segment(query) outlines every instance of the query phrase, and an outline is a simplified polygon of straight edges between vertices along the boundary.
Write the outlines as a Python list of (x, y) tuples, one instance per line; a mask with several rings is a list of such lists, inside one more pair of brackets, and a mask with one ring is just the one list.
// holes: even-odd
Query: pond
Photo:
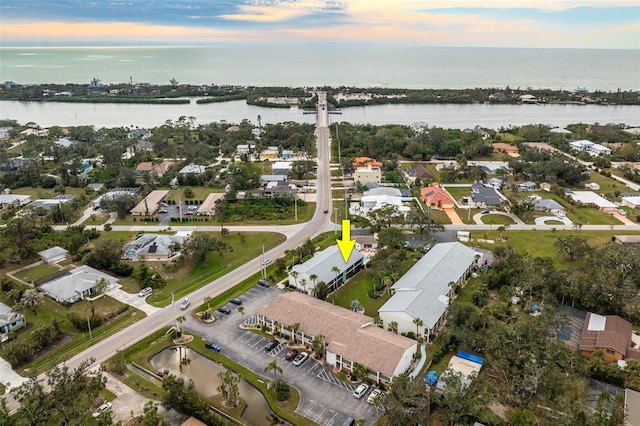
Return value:
[[(150, 359), (150, 363), (156, 370), (161, 371), (167, 370), (176, 376), (184, 378), (186, 382), (192, 380), (197, 392), (205, 396), (211, 396), (219, 393), (217, 388), (222, 383), (217, 373), (227, 371), (223, 366), (212, 361), (188, 348), (183, 348), (182, 357), (187, 350), (187, 358), (191, 361), (186, 365), (182, 366), (182, 373), (180, 369), (180, 354), (176, 347), (165, 349)], [(242, 379), (239, 385), (240, 397), (246, 401), (247, 407), (243, 414), (242, 419), (252, 425), (275, 424), (272, 419), (276, 418), (260, 391)]]

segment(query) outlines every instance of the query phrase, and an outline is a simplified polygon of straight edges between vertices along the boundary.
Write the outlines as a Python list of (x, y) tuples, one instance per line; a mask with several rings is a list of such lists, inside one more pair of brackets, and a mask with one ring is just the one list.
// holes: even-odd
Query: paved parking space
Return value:
[(243, 322), (248, 325), (256, 322), (255, 314), (260, 307), (271, 302), (282, 290), (275, 287), (267, 288), (256, 286), (237, 298), (243, 301), (244, 317), (237, 311), (237, 306), (230, 304), (226, 306), (233, 310), (229, 315), (215, 313), (220, 320), (210, 324), (205, 324), (189, 316), (183, 325), (185, 329), (215, 343), (221, 348), (222, 353), (259, 374), (268, 377), (263, 370), (274, 358), (283, 370), (282, 375), (283, 379), (298, 390), (301, 396), (296, 412), (322, 425), (340, 425), (349, 415), (355, 419), (362, 418), (367, 420), (366, 424), (371, 424), (377, 417), (376, 409), (366, 403), (366, 396), (359, 400), (352, 397), (354, 386), (340, 382), (331, 371), (326, 369), (321, 363), (310, 358), (298, 367), (285, 359), (288, 348), (286, 342), (282, 342), (270, 352), (264, 350), (265, 345), (272, 339), (239, 327)]

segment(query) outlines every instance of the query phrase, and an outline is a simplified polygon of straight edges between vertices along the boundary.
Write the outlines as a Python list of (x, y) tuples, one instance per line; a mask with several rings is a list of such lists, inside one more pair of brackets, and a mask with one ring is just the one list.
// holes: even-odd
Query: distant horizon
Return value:
[(610, 0), (605, 4), (600, 0), (520, 0), (515, 3), (509, 0), (376, 0), (180, 0), (130, 0), (126, 3), (107, 0), (84, 2), (73, 0), (3, 0), (0, 4), (0, 39), (3, 45), (132, 45), (257, 44), (267, 46), (282, 44), (355, 43), (388, 45), (529, 48), (621, 49), (632, 50), (640, 49), (640, 4), (635, 0)]

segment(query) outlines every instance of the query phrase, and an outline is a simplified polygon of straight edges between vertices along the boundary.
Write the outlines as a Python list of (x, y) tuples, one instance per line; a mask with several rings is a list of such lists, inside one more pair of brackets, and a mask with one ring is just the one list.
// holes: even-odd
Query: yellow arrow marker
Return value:
[(354, 248), (355, 244), (355, 240), (350, 240), (350, 220), (342, 220), (342, 239), (336, 241), (341, 253), (346, 264)]

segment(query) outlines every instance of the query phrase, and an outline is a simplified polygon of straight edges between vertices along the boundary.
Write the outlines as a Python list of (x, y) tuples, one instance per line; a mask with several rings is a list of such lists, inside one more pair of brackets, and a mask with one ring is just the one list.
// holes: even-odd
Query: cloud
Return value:
[(238, 14), (227, 14), (219, 15), (219, 17), (228, 20), (246, 21), (255, 22), (276, 22), (289, 20), (306, 15), (310, 12), (302, 8), (269, 7), (269, 6), (241, 6)]

